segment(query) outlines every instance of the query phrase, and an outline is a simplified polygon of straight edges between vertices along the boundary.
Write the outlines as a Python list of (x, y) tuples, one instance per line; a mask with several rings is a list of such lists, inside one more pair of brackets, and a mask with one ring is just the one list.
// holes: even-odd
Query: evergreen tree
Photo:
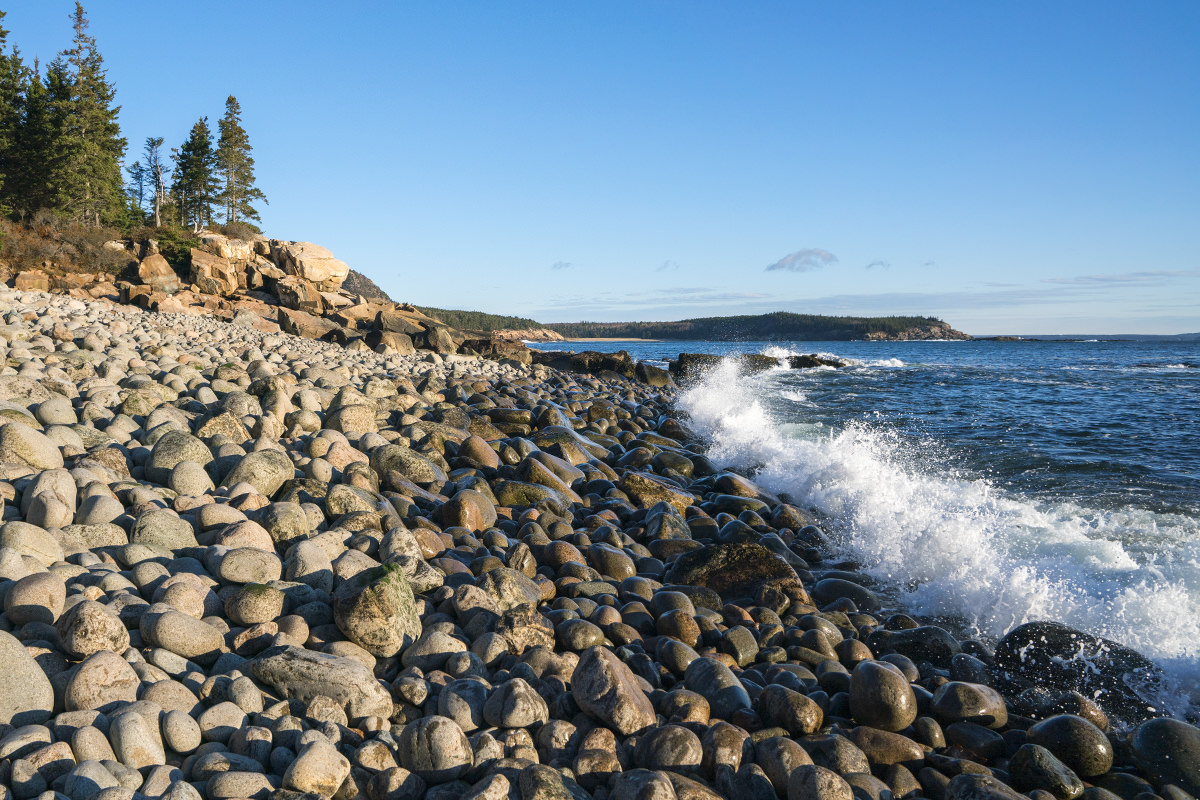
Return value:
[(60, 116), (61, 99), (66, 93), (66, 67), (60, 58), (50, 65), (44, 81), (38, 62), (23, 76), (12, 168), (9, 175), (9, 195), (13, 213), (25, 220), (41, 209), (56, 209), (59, 204), (59, 188), (64, 157), (58, 144), (63, 126)]
[[(24, 70), (16, 47), (11, 53), (7, 52), (7, 43), (8, 31), (0, 24), (0, 213), (8, 213), (11, 209), (9, 180), (15, 165), (17, 135), (20, 117), (20, 104)], [(0, 11), (1, 24), (7, 12)]]
[(120, 166), (127, 142), (121, 137), (117, 118), (120, 108), (113, 105), (115, 90), (109, 82), (94, 38), (87, 33), (88, 21), (82, 6), (77, 0), (73, 17), (74, 33), (72, 47), (61, 54), (66, 66), (64, 91), (57, 92), (51, 81), (51, 101), (57, 105), (57, 120), (61, 126), (57, 144), (62, 154), (62, 166), (57, 177), (58, 208), (71, 220), (93, 227), (120, 217), (125, 206)]
[(218, 122), (219, 138), (216, 154), (217, 171), (221, 184), (218, 200), (223, 208), (226, 224), (241, 220), (260, 219), (259, 214), (252, 204), (254, 200), (268, 201), (262, 191), (255, 186), (254, 165), (248, 136), (241, 124), (239, 103), (233, 95), (227, 97), (225, 116)]
[(194, 124), (187, 141), (172, 155), (176, 162), (173, 187), (174, 200), (181, 213), (181, 224), (190, 225), (197, 232), (212, 222), (213, 208), (218, 183), (215, 173), (216, 162), (212, 137), (207, 117), (203, 117)]
[(140, 160), (126, 168), (130, 180), (127, 191), (131, 205), (140, 213), (144, 220), (145, 214), (145, 199), (149, 176), (149, 171)]

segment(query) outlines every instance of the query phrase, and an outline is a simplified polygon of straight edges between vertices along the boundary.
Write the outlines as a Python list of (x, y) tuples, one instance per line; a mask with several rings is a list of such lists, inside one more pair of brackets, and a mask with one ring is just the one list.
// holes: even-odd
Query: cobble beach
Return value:
[(825, 516), (758, 481), (756, 464), (728, 466), (670, 386), (459, 355), (385, 355), (184, 314), (160, 314), (57, 295), (0, 289), (0, 459), (3, 524), (0, 528), (0, 786), (16, 798), (359, 798), (397, 800), (611, 798), (886, 800), (890, 797), (1178, 800), (1200, 792), (1200, 730), (1159, 708), (1162, 669), (1133, 649), (1050, 620), (1029, 622), (985, 640), (902, 607), (832, 541)]

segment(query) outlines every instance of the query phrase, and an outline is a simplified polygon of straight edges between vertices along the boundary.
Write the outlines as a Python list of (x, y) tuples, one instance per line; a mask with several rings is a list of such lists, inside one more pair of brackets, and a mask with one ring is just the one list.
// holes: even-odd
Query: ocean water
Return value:
[(858, 561), (900, 606), (920, 615), (950, 617), (976, 635), (994, 640), (1017, 625), (1039, 619), (1057, 620), (1133, 647), (1162, 664), (1171, 681), (1161, 703), (1178, 714), (1200, 699), (1200, 343), (1088, 342), (845, 342), (809, 343), (629, 342), (541, 345), (544, 349), (623, 349), (656, 364), (681, 352), (749, 352), (780, 356), (818, 352), (851, 361), (848, 369), (776, 370), (743, 376), (728, 359), (679, 398), (694, 427), (712, 440), (711, 456), (717, 464), (756, 469), (758, 482), (822, 513), (843, 556)]

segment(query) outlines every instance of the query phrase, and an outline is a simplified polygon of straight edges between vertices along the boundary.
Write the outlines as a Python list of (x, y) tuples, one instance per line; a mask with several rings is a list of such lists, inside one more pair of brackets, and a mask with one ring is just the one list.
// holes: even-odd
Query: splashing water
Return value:
[(1155, 659), (1168, 672), (1170, 696), (1163, 704), (1180, 712), (1182, 698), (1200, 699), (1200, 520), (1135, 508), (1104, 512), (1067, 501), (1037, 500), (995, 489), (987, 480), (961, 478), (925, 456), (934, 445), (864, 422), (850, 422), (838, 430), (802, 425), (803, 406), (791, 405), (797, 417), (777, 421), (761, 401), (773, 388), (770, 375), (742, 376), (728, 359), (681, 397), (680, 406), (690, 414), (693, 426), (711, 439), (710, 457), (719, 465), (758, 469), (755, 480), (772, 491), (789, 493), (798, 504), (821, 511), (845, 556), (853, 557), (914, 614), (957, 616), (973, 633), (993, 640), (1026, 621), (1051, 619), (1124, 643)]

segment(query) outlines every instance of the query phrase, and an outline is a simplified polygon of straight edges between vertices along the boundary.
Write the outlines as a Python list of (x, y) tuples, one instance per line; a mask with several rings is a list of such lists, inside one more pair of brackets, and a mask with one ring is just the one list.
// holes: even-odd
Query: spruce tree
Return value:
[(57, 103), (56, 116), (61, 126), (57, 145), (61, 150), (63, 163), (59, 175), (58, 194), (59, 208), (71, 220), (93, 227), (120, 217), (125, 206), (120, 164), (127, 142), (121, 137), (117, 117), (121, 107), (113, 105), (115, 90), (109, 82), (94, 38), (87, 33), (88, 21), (82, 6), (77, 0), (73, 17), (74, 33), (72, 47), (60, 54), (65, 61), (67, 83), (62, 92), (51, 91), (52, 102)]
[(59, 142), (64, 125), (60, 116), (62, 104), (61, 98), (67, 94), (66, 66), (60, 58), (50, 65), (44, 81), (38, 62), (23, 76), (19, 107), (19, 119), (14, 148), (14, 158), (8, 180), (12, 210), (19, 218), (28, 219), (41, 209), (57, 209), (59, 205), (59, 189), (64, 158)]
[(126, 168), (130, 180), (127, 189), (130, 202), (144, 221), (145, 215), (145, 199), (149, 178), (149, 171), (140, 160)]
[[(0, 25), (0, 213), (7, 213), (12, 210), (10, 177), (15, 166), (17, 137), (20, 117), (20, 104), (24, 70), (16, 47), (9, 53), (7, 46), (8, 31)], [(7, 12), (0, 11), (1, 24)]]
[(254, 200), (268, 201), (262, 191), (255, 186), (254, 165), (248, 135), (241, 124), (240, 106), (236, 98), (232, 95), (227, 98), (225, 115), (219, 122), (219, 139), (216, 154), (217, 173), (222, 184), (218, 199), (223, 208), (226, 224), (242, 220), (260, 220), (259, 214), (252, 204)]
[(213, 205), (218, 184), (215, 172), (216, 163), (212, 137), (207, 117), (203, 117), (194, 124), (187, 141), (172, 155), (176, 162), (174, 173), (173, 194), (181, 215), (181, 224), (190, 225), (197, 232), (212, 222)]

